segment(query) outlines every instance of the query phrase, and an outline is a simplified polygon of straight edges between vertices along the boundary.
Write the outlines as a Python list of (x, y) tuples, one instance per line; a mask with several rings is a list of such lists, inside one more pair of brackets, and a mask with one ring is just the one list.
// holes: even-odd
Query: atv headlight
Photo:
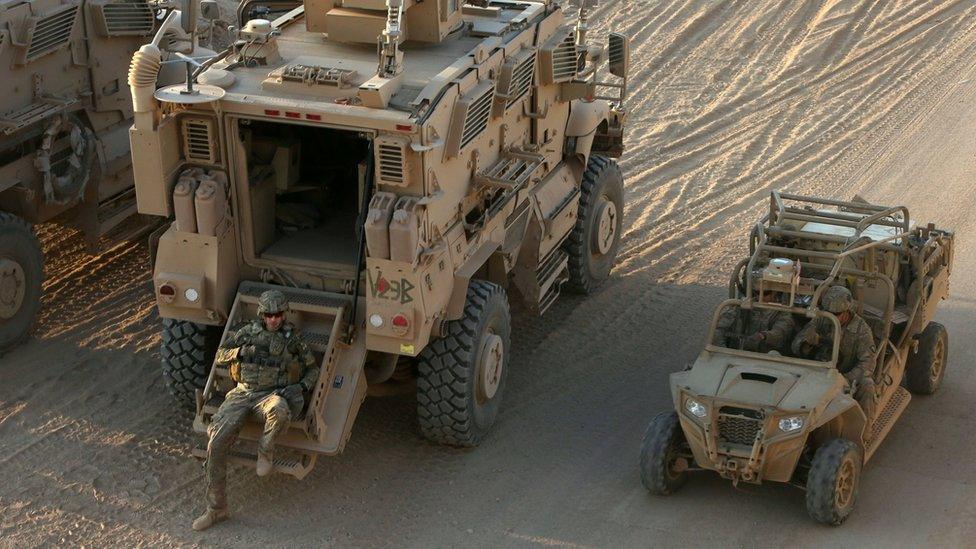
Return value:
[(801, 429), (804, 424), (804, 419), (799, 416), (792, 416), (780, 420), (778, 424), (780, 430), (787, 433)]
[(686, 410), (696, 417), (701, 418), (705, 418), (707, 415), (707, 409), (700, 403), (692, 398), (688, 398), (685, 403)]

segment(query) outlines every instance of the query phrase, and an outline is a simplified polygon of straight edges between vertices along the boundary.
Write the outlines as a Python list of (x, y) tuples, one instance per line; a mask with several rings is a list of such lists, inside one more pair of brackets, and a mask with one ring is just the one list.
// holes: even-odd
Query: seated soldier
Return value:
[(258, 445), (257, 476), (265, 476), (272, 471), (275, 439), (280, 432), (286, 429), (291, 419), (299, 416), (305, 404), (305, 396), (318, 380), (319, 370), (312, 353), (295, 328), (283, 319), (288, 306), (284, 293), (270, 289), (260, 295), (258, 310), (259, 319), (239, 327), (231, 340), (217, 351), (216, 365), (229, 366), (232, 378), (236, 383), (216, 412), (208, 429), (209, 439), (206, 464), (208, 510), (193, 522), (193, 530), (203, 530), (229, 517), (226, 493), (226, 472), (227, 454), (248, 418), (256, 417), (265, 423)]
[[(795, 330), (795, 324), (792, 313), (787, 311), (758, 308), (746, 309), (735, 307), (728, 307), (720, 315), (713, 337), (712, 344), (728, 348), (740, 349), (753, 352), (767, 353), (773, 350), (782, 353), (786, 350)], [(790, 269), (794, 268), (792, 262), (780, 260), (780, 263), (772, 264), (763, 271), (762, 278), (780, 278), (784, 263)], [(762, 302), (767, 303), (784, 304), (785, 293), (777, 291), (766, 291), (760, 293)]]
[[(859, 403), (867, 418), (868, 427), (873, 419), (875, 405), (874, 398), (875, 342), (869, 324), (853, 311), (853, 298), (851, 292), (843, 286), (833, 286), (824, 293), (821, 303), (823, 309), (836, 315), (841, 325), (841, 339), (837, 367), (839, 371), (855, 389), (854, 397)], [(833, 330), (830, 322), (822, 317), (809, 322), (797, 335), (792, 344), (793, 351), (797, 357), (829, 361), (833, 351)]]

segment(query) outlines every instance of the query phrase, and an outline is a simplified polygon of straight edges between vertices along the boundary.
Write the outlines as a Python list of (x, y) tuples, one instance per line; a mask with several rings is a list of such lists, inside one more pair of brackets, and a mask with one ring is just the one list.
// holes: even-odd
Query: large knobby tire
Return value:
[(907, 361), (905, 379), (905, 385), (912, 393), (924, 395), (931, 395), (939, 389), (945, 374), (948, 357), (948, 334), (946, 329), (942, 324), (935, 322), (930, 322), (920, 335), (917, 352), (910, 354)]
[(27, 336), (34, 322), (39, 307), (43, 278), (43, 267), (44, 259), (40, 244), (31, 226), (21, 219), (8, 213), (0, 212), (0, 353), (9, 350), (23, 341)]
[(463, 317), (446, 325), (446, 335), (431, 341), (418, 357), (417, 399), (419, 426), (424, 437), (434, 442), (453, 446), (470, 447), (479, 445), (497, 419), (507, 376), (511, 329), (509, 304), (504, 290), (496, 284), (475, 279), (468, 287)]
[(179, 403), (190, 409), (195, 409), (195, 391), (204, 388), (219, 342), (220, 334), (219, 329), (187, 321), (171, 319), (163, 319), (162, 341), (160, 351), (164, 381), (172, 394)]
[(847, 519), (855, 507), (863, 459), (859, 446), (853, 442), (845, 439), (831, 439), (818, 448), (814, 456), (807, 480), (806, 503), (809, 515), (816, 521), (829, 525), (839, 525)]
[(624, 202), (624, 189), (622, 172), (616, 162), (607, 158), (595, 155), (590, 158), (582, 181), (578, 215), (575, 225), (563, 247), (569, 257), (569, 279), (565, 287), (570, 291), (579, 294), (589, 294), (608, 278), (619, 252)]
[(657, 495), (670, 495), (676, 492), (687, 480), (688, 474), (686, 470), (676, 470), (675, 466), (679, 456), (678, 451), (683, 441), (684, 434), (680, 426), (677, 414), (673, 411), (659, 413), (651, 422), (647, 428), (643, 437), (640, 455), (640, 475), (643, 486), (651, 493)]

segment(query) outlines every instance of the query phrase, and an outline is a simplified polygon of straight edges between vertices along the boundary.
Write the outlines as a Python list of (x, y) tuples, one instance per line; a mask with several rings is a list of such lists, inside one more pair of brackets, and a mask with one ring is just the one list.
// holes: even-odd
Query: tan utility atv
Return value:
[[(163, 328), (162, 368), (172, 391), (196, 406), (195, 430), (203, 433), (233, 382), (224, 368), (211, 368), (215, 347), (254, 315), (257, 298), (264, 289), (279, 288), (291, 302), (289, 316), (321, 360), (322, 374), (304, 414), (279, 441), (298, 455), (293, 461), (280, 458), (276, 469), (301, 478), (317, 457), (342, 451), (367, 389), (377, 392), (415, 382), (422, 435), (441, 443), (469, 446), (479, 443), (497, 419), (510, 357), (509, 291), (541, 315), (564, 288), (586, 294), (609, 276), (620, 244), (624, 178), (613, 159), (622, 153), (629, 40), (611, 34), (607, 48), (587, 43), (586, 5), (572, 22), (555, 1), (308, 0), (302, 4), (250, 1), (238, 15), (285, 12), (277, 18), (244, 21), (229, 49), (200, 63), (189, 62), (183, 84), (158, 86), (160, 44), (145, 45), (134, 57), (130, 73), (136, 116), (131, 135), (139, 211), (172, 219), (156, 250), (154, 285)], [(244, 441), (255, 439), (256, 424), (242, 433)]]
[[(772, 193), (770, 214), (752, 230), (751, 256), (740, 263), (730, 282), (730, 297), (715, 314), (706, 347), (690, 369), (670, 376), (675, 411), (659, 414), (648, 427), (643, 442), (640, 461), (642, 483), (653, 494), (670, 495), (684, 483), (690, 470), (713, 470), (734, 483), (789, 482), (805, 489), (808, 512), (817, 521), (836, 525), (844, 521), (854, 508), (862, 466), (869, 460), (906, 407), (911, 393), (933, 394), (945, 375), (948, 346), (946, 328), (932, 320), (940, 301), (947, 297), (953, 256), (954, 234), (931, 226), (913, 227), (907, 209)], [(867, 418), (853, 395), (858, 391), (837, 371), (841, 325), (836, 316), (820, 309), (820, 298), (831, 285), (843, 285), (853, 292), (855, 312), (868, 323), (875, 342), (874, 393), (875, 418)], [(789, 313), (798, 327), (814, 321), (833, 332), (833, 347), (814, 359), (792, 357), (789, 348), (764, 353), (745, 351), (740, 344), (749, 334), (715, 337), (722, 315), (757, 315), (765, 311)], [(757, 280), (753, 273), (792, 264), (792, 273), (779, 279), (764, 275)], [(783, 296), (779, 302), (764, 297), (771, 291)]]
[[(43, 279), (43, 253), (31, 224), (55, 221), (83, 230), (91, 249), (106, 234), (116, 240), (135, 237), (150, 226), (133, 224), (124, 231), (115, 229), (137, 212), (128, 136), (133, 117), (132, 100), (125, 83), (125, 72), (133, 52), (155, 33), (167, 39), (176, 51), (181, 41), (191, 51), (190, 38), (178, 28), (179, 12), (165, 0), (0, 0), (0, 143), (0, 352), (12, 347), (26, 337), (38, 310)], [(172, 69), (162, 73), (163, 80), (171, 77)]]

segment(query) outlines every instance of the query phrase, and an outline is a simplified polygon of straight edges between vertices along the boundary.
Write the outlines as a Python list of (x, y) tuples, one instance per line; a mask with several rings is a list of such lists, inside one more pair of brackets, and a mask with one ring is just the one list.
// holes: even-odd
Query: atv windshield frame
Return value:
[(763, 309), (787, 312), (797, 315), (810, 317), (810, 309), (799, 307), (790, 307), (768, 303), (758, 303), (747, 300), (729, 299), (722, 302), (714, 312), (708, 333), (705, 349), (709, 352), (744, 357), (754, 358), (758, 357), (764, 360), (771, 360), (801, 366), (820, 368), (835, 368), (838, 361), (840, 345), (841, 325), (836, 316), (826, 311), (816, 310), (811, 322), (821, 318), (827, 319), (833, 329), (833, 344), (830, 361), (824, 361), (794, 357), (773, 352), (764, 353), (749, 351), (718, 345), (713, 343), (719, 320), (723, 311), (729, 307), (748, 310)]

